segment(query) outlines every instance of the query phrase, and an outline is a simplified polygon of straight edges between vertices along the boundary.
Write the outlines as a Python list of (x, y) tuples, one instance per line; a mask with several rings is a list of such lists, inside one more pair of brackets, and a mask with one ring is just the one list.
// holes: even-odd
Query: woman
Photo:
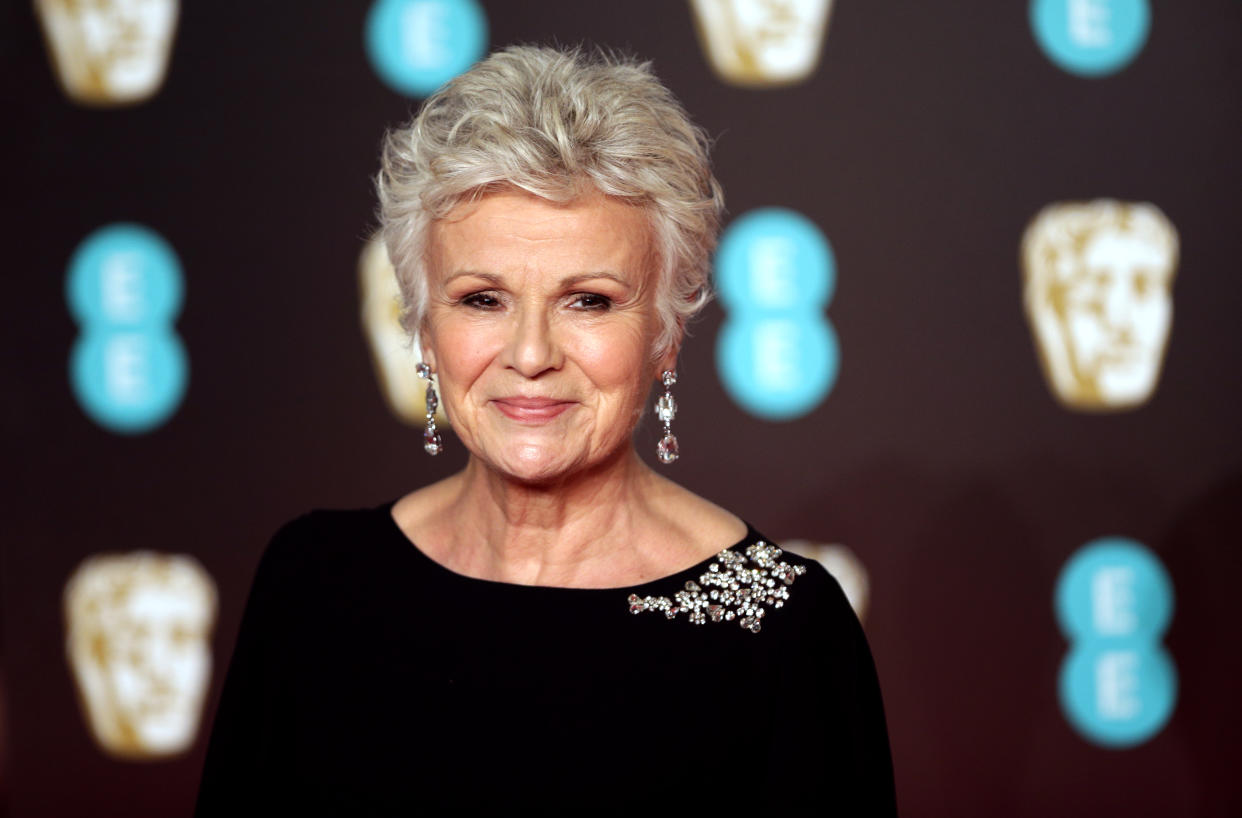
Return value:
[(736, 516), (653, 472), (637, 456), (631, 441), (653, 381), (660, 384), (661, 461), (675, 461), (673, 374), (685, 323), (703, 304), (722, 203), (701, 134), (645, 64), (540, 48), (511, 48), (487, 59), (431, 97), (410, 125), (389, 135), (378, 180), (383, 231), (432, 388), (428, 392), (427, 452), (446, 446), (432, 419), (438, 396), (469, 459), (464, 471), (373, 510), (312, 513), (282, 528), (261, 560), (219, 708), (200, 792), (198, 814), (627, 814), (707, 807), (894, 815), (890, 760), (878, 687), (865, 639), (839, 587), (819, 565), (782, 553)]

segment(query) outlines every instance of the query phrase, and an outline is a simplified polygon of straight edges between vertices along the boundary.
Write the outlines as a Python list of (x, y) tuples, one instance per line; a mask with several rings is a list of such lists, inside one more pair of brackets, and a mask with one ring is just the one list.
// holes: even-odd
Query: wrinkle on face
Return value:
[[(493, 192), (462, 206), (432, 228), (428, 268), (430, 299), (423, 329), (423, 351), (438, 376), (445, 408), (461, 440), (475, 457), (499, 474), (522, 481), (552, 480), (603, 463), (627, 446), (658, 369), (650, 353), (660, 325), (653, 300), (652, 239), (643, 210), (597, 192), (562, 205), (520, 191)], [(514, 397), (550, 399), (568, 405), (559, 416), (540, 423), (516, 422), (498, 408)]]

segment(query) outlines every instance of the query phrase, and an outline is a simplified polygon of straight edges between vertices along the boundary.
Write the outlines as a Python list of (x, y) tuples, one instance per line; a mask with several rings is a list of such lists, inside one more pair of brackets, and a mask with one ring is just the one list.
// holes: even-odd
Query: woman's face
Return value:
[(549, 482), (610, 460), (626, 447), (657, 371), (673, 366), (675, 349), (657, 363), (650, 356), (659, 325), (653, 301), (654, 279), (649, 229), (643, 211), (595, 192), (562, 206), (521, 191), (503, 191), (462, 205), (432, 226), (427, 267), (430, 298), (420, 341), (425, 358), (437, 374), (445, 409), (459, 438), (471, 453), (495, 471), (526, 483)]

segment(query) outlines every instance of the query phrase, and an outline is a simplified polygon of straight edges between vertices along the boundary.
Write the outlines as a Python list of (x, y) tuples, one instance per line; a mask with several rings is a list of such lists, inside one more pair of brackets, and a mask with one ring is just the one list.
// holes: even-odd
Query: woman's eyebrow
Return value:
[(602, 279), (611, 280), (624, 287), (628, 288), (632, 286), (630, 281), (620, 275), (606, 271), (576, 274), (562, 279), (560, 283), (563, 288), (571, 288), (586, 281)]
[[(608, 271), (598, 271), (594, 272), (576, 274), (562, 278), (558, 285), (564, 289), (572, 288), (585, 282), (602, 279), (612, 281), (628, 289), (633, 286), (630, 280), (618, 274)], [(472, 270), (462, 270), (449, 275), (444, 281), (444, 286), (460, 278), (475, 278), (480, 279), (494, 286), (501, 286), (504, 281), (503, 276), (497, 274)]]
[(502, 277), (496, 274), (483, 272), (472, 270), (463, 270), (452, 274), (445, 279), (444, 284), (446, 285), (459, 278), (467, 277), (478, 278), (488, 282), (495, 286), (499, 286), (502, 282)]

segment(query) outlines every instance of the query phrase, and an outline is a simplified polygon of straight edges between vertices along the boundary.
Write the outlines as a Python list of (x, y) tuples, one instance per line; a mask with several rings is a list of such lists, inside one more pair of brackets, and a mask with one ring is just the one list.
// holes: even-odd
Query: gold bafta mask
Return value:
[(856, 615), (860, 621), (864, 618), (869, 600), (869, 579), (865, 568), (855, 554), (844, 545), (816, 543), (805, 540), (786, 540), (779, 543), (781, 548), (795, 554), (820, 562), (839, 583)]
[(155, 94), (163, 82), (170, 56), (179, 9), (178, 0), (35, 0), (36, 10), (42, 22), (45, 38), (58, 81), (68, 97), (79, 103), (94, 106), (124, 105), (140, 102)]
[(1172, 321), (1172, 285), (1178, 260), (1178, 238), (1175, 229), (1161, 211), (1151, 204), (1099, 200), (1087, 203), (1061, 203), (1048, 206), (1029, 224), (1022, 242), (1025, 311), (1033, 333), (1044, 374), (1053, 394), (1067, 408), (1086, 411), (1112, 411), (1137, 407), (1151, 398), (1158, 381)]
[(776, 87), (798, 83), (811, 76), (818, 64), (832, 0), (691, 0), (701, 43), (716, 74), (725, 82), (745, 87)]
[[(376, 235), (364, 246), (359, 263), (360, 292), (362, 324), (370, 347), (377, 377), (386, 401), (390, 408), (402, 421), (419, 427), (425, 423), (425, 398), (427, 383), (416, 375), (416, 365), (422, 358), (416, 342), (412, 344), (401, 324), (401, 297), (394, 270), (381, 239)], [(437, 425), (445, 429), (449, 425), (441, 404), (436, 415)]]
[(131, 554), (94, 556), (83, 562), (67, 583), (64, 593), (67, 654), (88, 726), (100, 747), (111, 756), (128, 760), (164, 758), (185, 751), (194, 743), (211, 674), (210, 636), (216, 619), (217, 597), (214, 582), (198, 562), (188, 556), (136, 552)]

